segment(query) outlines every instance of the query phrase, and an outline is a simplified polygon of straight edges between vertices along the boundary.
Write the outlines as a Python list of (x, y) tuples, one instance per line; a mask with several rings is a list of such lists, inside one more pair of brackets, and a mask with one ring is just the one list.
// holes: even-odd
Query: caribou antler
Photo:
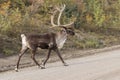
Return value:
[[(60, 20), (62, 14), (66, 6), (65, 3), (64, 5), (59, 8), (60, 7), (55, 7), (55, 10), (51, 16), (51, 23), (53, 27), (58, 26), (67, 26), (71, 25), (75, 22), (74, 21), (68, 24), (62, 25), (61, 25)], [(54, 23), (54, 17), (59, 10), (59, 13), (57, 21), (57, 25)]]
[(58, 11), (54, 11), (51, 16), (51, 23), (53, 27), (57, 26), (59, 25), (54, 24), (54, 20), (53, 22), (54, 18), (54, 17), (57, 12)]
[(58, 26), (60, 26), (60, 19), (63, 12), (66, 6), (65, 3), (62, 7), (61, 5), (61, 9), (57, 7), (57, 9), (60, 13), (59, 14), (57, 24), (58, 22)]

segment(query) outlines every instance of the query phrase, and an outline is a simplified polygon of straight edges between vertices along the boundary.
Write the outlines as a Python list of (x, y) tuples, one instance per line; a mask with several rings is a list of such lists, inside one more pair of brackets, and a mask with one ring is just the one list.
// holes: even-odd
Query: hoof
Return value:
[(70, 66), (66, 63), (64, 63), (64, 66)]
[(19, 69), (15, 68), (15, 71), (18, 72), (18, 70)]
[(45, 66), (42, 65), (41, 67), (40, 65), (41, 69), (45, 69)]
[(45, 67), (41, 67), (41, 69), (45, 69)]
[(36, 66), (39, 68), (41, 68), (41, 66)]

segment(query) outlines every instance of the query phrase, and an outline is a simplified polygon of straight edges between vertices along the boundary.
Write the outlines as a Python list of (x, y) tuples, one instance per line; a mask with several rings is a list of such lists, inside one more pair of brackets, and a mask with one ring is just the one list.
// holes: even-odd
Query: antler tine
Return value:
[(52, 13), (51, 18), (51, 23), (53, 27), (57, 26), (59, 25), (54, 24), (54, 17), (57, 12), (56, 10)]
[(60, 7), (56, 6), (55, 5), (55, 9), (59, 11), (63, 11), (65, 9), (66, 5), (64, 3), (63, 7), (62, 4)]
[(74, 22), (74, 21), (68, 24), (62, 25), (60, 26), (69, 26), (75, 23)]
[(65, 3), (62, 7), (61, 5), (61, 9), (58, 11), (60, 12), (58, 17), (58, 21), (57, 22), (60, 27), (61, 23), (60, 25), (60, 19), (63, 12), (66, 6)]
[(62, 7), (61, 5), (61, 10), (63, 11), (65, 9), (66, 5), (64, 3)]
[(60, 8), (56, 6), (55, 10), (56, 8), (56, 10), (60, 11)]

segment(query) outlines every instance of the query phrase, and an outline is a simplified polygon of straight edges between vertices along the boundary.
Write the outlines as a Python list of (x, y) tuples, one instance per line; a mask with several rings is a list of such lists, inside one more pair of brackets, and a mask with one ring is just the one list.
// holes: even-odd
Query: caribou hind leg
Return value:
[(21, 58), (28, 49), (29, 48), (25, 47), (21, 49), (18, 60), (17, 59), (17, 64), (15, 70), (17, 73), (18, 71), (19, 65)]
[(37, 67), (40, 67), (40, 65), (35, 58), (36, 50), (35, 48), (33, 51), (32, 49), (32, 53), (31, 57), (35, 63), (35, 64), (39, 66)]
[(45, 60), (42, 64), (41, 69), (45, 69), (45, 65), (49, 58), (51, 54), (51, 49), (49, 49), (47, 56)]

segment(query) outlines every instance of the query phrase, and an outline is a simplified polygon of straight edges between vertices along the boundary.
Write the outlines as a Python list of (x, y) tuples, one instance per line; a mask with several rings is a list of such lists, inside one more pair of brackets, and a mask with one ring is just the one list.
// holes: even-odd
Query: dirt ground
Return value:
[[(65, 50), (61, 51), (61, 55), (62, 55), (63, 59), (67, 59), (79, 57), (91, 55), (95, 54), (93, 55), (100, 53), (104, 51), (109, 51), (115, 49), (120, 48), (120, 45), (117, 45), (115, 46), (102, 48), (100, 49), (84, 50), (69, 50), (63, 51)], [(14, 56), (5, 57), (1, 58), (0, 56), (0, 72), (11, 70), (13, 70), (15, 67), (16, 61), (17, 63), (18, 55), (12, 55)], [(30, 56), (31, 55), (27, 53), (27, 54), (24, 55), (21, 60), (20, 64), (20, 68), (32, 66), (36, 65), (35, 64), (32, 60)], [(45, 59), (46, 55), (47, 54), (40, 54), (42, 55), (38, 54), (37, 53), (36, 58), (39, 63), (41, 63), (41, 61)], [(56, 56), (58, 55), (52, 55), (56, 53), (52, 53), (52, 54), (48, 62), (54, 62), (59, 60), (60, 59)], [(62, 54), (63, 52), (65, 54)]]
[(70, 65), (68, 66), (63, 66), (61, 62), (59, 61), (53, 63), (49, 63), (46, 65), (46, 69), (41, 69), (36, 66), (28, 67), (20, 69), (19, 68), (19, 72), (14, 72), (16, 71), (12, 70), (5, 72), (0, 73), (0, 80), (120, 80), (120, 48), (116, 49), (113, 49), (115, 50), (102, 52), (100, 54), (92, 55), (87, 56), (78, 58), (70, 59), (66, 60), (66, 62)]

